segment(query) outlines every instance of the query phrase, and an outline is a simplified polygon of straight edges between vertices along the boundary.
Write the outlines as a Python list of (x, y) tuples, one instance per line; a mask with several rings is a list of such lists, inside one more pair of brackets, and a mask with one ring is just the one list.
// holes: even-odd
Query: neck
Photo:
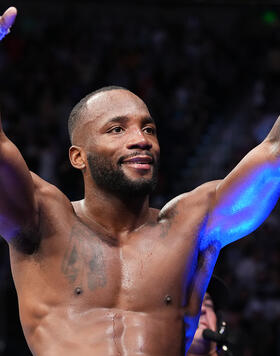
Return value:
[(150, 216), (149, 201), (149, 196), (139, 197), (127, 197), (121, 198), (116, 195), (96, 189), (85, 189), (85, 199), (80, 202), (80, 212), (82, 216), (87, 218), (104, 228), (112, 237), (120, 241), (127, 239), (128, 234), (148, 222)]

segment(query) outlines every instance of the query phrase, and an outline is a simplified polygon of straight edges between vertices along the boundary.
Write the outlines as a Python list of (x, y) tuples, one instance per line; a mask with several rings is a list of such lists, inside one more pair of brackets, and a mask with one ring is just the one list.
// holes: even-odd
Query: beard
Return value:
[[(157, 184), (158, 168), (158, 160), (154, 159), (153, 162), (153, 173), (151, 178), (145, 178), (141, 177), (135, 180), (129, 179), (125, 174), (122, 168), (121, 163), (122, 160), (128, 157), (122, 157), (119, 161), (116, 168), (114, 167), (111, 161), (105, 157), (95, 153), (88, 153), (87, 158), (92, 178), (98, 187), (104, 190), (117, 195), (121, 197), (129, 197), (133, 198), (133, 196), (144, 196), (148, 195), (153, 192)], [(133, 156), (139, 155), (140, 153), (136, 152)], [(152, 155), (148, 153), (149, 157)]]

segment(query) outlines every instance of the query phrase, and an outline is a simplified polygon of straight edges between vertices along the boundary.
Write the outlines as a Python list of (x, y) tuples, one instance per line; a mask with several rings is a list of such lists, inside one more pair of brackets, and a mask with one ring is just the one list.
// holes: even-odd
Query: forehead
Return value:
[(98, 122), (101, 124), (115, 117), (128, 116), (126, 117), (141, 116), (150, 116), (149, 110), (145, 104), (141, 99), (131, 92), (126, 90), (119, 89), (117, 90), (112, 90), (104, 92), (100, 92), (89, 99), (86, 105), (86, 121), (90, 120), (94, 120), (98, 119)]

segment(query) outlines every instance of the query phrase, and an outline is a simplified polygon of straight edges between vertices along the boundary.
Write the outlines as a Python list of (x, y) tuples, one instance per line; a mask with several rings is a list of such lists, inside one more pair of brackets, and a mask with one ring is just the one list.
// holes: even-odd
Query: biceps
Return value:
[[(238, 176), (231, 186), (222, 187), (224, 193), (219, 195), (210, 214), (207, 226), (207, 233), (209, 238), (220, 241), (223, 246), (240, 238), (254, 231), (267, 217), (277, 202), (280, 192), (280, 180), (274, 169), (266, 164), (261, 167), (259, 167), (253, 172)], [(226, 181), (221, 184), (227, 184)]]

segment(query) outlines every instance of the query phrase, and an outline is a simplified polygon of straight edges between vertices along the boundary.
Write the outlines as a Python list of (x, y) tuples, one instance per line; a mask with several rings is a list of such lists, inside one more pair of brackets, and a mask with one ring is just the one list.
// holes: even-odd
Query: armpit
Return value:
[(17, 251), (22, 253), (24, 254), (31, 255), (38, 251), (39, 245), (40, 247), (41, 238), (41, 234), (39, 230), (35, 231), (34, 227), (26, 227), (13, 238), (10, 243), (12, 247), (16, 249)]

